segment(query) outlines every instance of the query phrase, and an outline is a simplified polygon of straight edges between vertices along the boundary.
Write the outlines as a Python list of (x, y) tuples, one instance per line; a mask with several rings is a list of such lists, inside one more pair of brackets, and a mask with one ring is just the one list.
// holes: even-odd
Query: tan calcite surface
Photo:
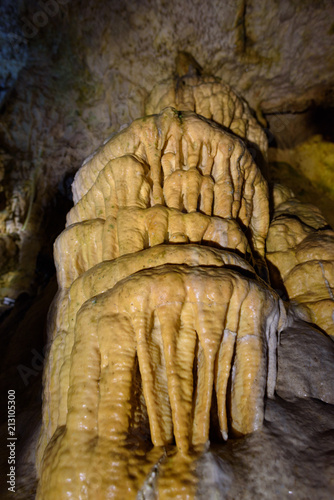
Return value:
[[(159, 114), (145, 117), (134, 121), (131, 125), (109, 140), (90, 158), (84, 164), (76, 175), (73, 185), (75, 206), (70, 212), (67, 220), (68, 224), (92, 218), (114, 216), (120, 208), (134, 206), (140, 208), (161, 205), (187, 212), (199, 211), (209, 215), (235, 219), (249, 229), (251, 245), (260, 256), (264, 256), (265, 244), (269, 221), (268, 198), (268, 188), (260, 170), (242, 141), (211, 122), (189, 111), (178, 111), (173, 108), (167, 108)], [(136, 157), (128, 159), (128, 155)]]
[[(179, 76), (165, 81), (156, 85), (150, 94), (146, 104), (145, 111), (147, 115), (153, 114), (158, 112), (165, 107), (171, 106), (177, 109), (194, 111), (198, 114), (223, 126), (241, 138), (258, 147), (264, 156), (266, 156), (268, 147), (266, 135), (261, 127), (253, 115), (246, 101), (236, 94), (230, 86), (216, 78), (209, 76), (182, 75), (184, 76)], [(190, 65), (190, 74), (192, 69)]]
[[(59, 283), (67, 288), (79, 275), (102, 261), (114, 259), (120, 256), (140, 251), (144, 249), (167, 243), (175, 244), (186, 243), (198, 243), (234, 251), (244, 256), (251, 255), (251, 250), (247, 239), (236, 220), (207, 216), (198, 212), (183, 213), (178, 210), (157, 205), (151, 208), (145, 209), (130, 208), (120, 210), (116, 217), (107, 217), (106, 220), (100, 219), (94, 219), (69, 226), (59, 237), (55, 246), (55, 257), (59, 274)], [(70, 246), (64, 251), (65, 246), (70, 240)]]
[(318, 209), (311, 205), (301, 203), (293, 197), (292, 193), (280, 186), (276, 186), (274, 196), (276, 203), (275, 210), (268, 234), (266, 258), (272, 270), (271, 274), (276, 280), (277, 286), (283, 285), (289, 299), (301, 310), (305, 312), (310, 322), (315, 324), (330, 336), (334, 336), (334, 231), (330, 228)]
[[(147, 412), (152, 443), (157, 447), (172, 444), (174, 439), (181, 455), (187, 456), (193, 448), (204, 445), (208, 439), (212, 390), (215, 388), (220, 429), (226, 440), (228, 431), (227, 410), (231, 417), (230, 429), (241, 434), (250, 432), (261, 426), (263, 417), (263, 401), (266, 385), (269, 394), (273, 394), (276, 376), (276, 333), (280, 328), (280, 302), (277, 296), (258, 281), (226, 268), (177, 266), (170, 264), (135, 273), (109, 290), (85, 302), (76, 317), (74, 332), (74, 346), (71, 350), (67, 414), (58, 416), (64, 423), (60, 421), (44, 456), (44, 469), (39, 494), (43, 498), (61, 498), (67, 494), (77, 498), (83, 489), (88, 488), (88, 497), (94, 495), (95, 480), (99, 479), (99, 498), (122, 498), (126, 484), (129, 498), (133, 498), (153, 463), (146, 462), (141, 470), (139, 458), (135, 468), (144, 476), (133, 478), (129, 476), (128, 448), (131, 437), (146, 420), (143, 414)], [(227, 405), (227, 383), (232, 370), (231, 402)], [(133, 387), (139, 384), (140, 377), (142, 385), (136, 398), (133, 394)], [(60, 407), (51, 400), (50, 410), (58, 412)], [(268, 350), (268, 365), (264, 353)], [(50, 464), (57, 463), (56, 471)], [(113, 493), (107, 493), (112, 485)]]
[[(276, 355), (277, 335), (286, 323), (285, 309), (277, 294), (256, 275), (251, 263), (264, 261), (266, 237), (269, 225), (268, 188), (259, 168), (242, 141), (213, 122), (190, 111), (167, 107), (160, 113), (137, 120), (106, 143), (86, 162), (76, 176), (73, 186), (75, 205), (67, 216), (67, 227), (54, 244), (59, 289), (50, 323), (51, 347), (44, 376), (44, 398), (43, 423), (37, 456), (40, 479), (37, 498), (135, 498), (153, 467), (162, 460), (156, 487), (160, 498), (195, 497), (197, 486), (196, 463), (207, 443), (213, 413), (219, 435), (226, 440), (229, 434), (242, 435), (260, 428), (263, 420), (265, 394), (273, 397), (276, 380)], [(236, 127), (245, 113), (237, 97), (232, 94), (235, 110), (227, 103)], [(221, 86), (218, 100), (225, 107)]]
[(287, 188), (276, 186), (273, 192), (274, 209), (273, 220), (269, 223), (269, 191), (259, 166), (240, 137), (266, 155), (266, 138), (246, 104), (227, 86), (210, 77), (194, 76), (191, 72), (155, 87), (147, 105), (148, 116), (137, 120), (104, 143), (84, 164), (76, 175), (73, 186), (75, 204), (67, 216), (67, 227), (55, 242), (55, 257), (59, 290), (50, 315), (50, 349), (44, 375), (43, 423), (37, 454), (39, 481), (37, 498), (49, 500), (67, 498), (121, 499), (154, 494), (160, 499), (195, 498), (200, 489), (198, 468), (209, 442), (210, 432), (224, 440), (231, 436), (246, 435), (262, 428), (265, 396), (273, 397), (276, 383), (276, 354), (278, 335), (293, 321), (294, 313), (288, 319), (281, 298), (254, 271), (264, 269), (267, 258), (274, 285), (285, 290), (299, 315), (331, 334), (333, 321), (333, 234), (318, 209), (299, 202)]
[(54, 315), (52, 332), (53, 338), (45, 380), (44, 431), (45, 442), (40, 447), (44, 449), (46, 442), (50, 440), (58, 425), (65, 425), (67, 410), (67, 396), (69, 384), (69, 376), (71, 364), (71, 354), (74, 342), (74, 335), (76, 316), (81, 306), (89, 299), (105, 292), (112, 288), (119, 282), (143, 269), (152, 268), (168, 264), (183, 264), (191, 267), (206, 266), (238, 268), (247, 274), (255, 277), (254, 271), (249, 264), (236, 254), (213, 248), (196, 245), (160, 245), (132, 255), (126, 255), (115, 260), (102, 262), (96, 265), (76, 279), (69, 289), (59, 289), (57, 302), (58, 306)]

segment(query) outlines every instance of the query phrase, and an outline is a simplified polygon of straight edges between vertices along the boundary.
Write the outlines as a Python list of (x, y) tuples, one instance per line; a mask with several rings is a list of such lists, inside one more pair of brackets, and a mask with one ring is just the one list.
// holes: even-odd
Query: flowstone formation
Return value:
[[(270, 262), (279, 265), (276, 222), (279, 215), (270, 223), (268, 186), (259, 166), (245, 144), (266, 155), (265, 135), (246, 105), (226, 84), (190, 74), (155, 87), (147, 106), (149, 115), (137, 120), (106, 142), (82, 167), (74, 180), (73, 189), (75, 205), (68, 215), (66, 228), (56, 241), (55, 252), (59, 290), (50, 319), (50, 350), (45, 371), (43, 423), (37, 455), (39, 482), (37, 498), (45, 500), (68, 498), (104, 499), (145, 498), (194, 498), (200, 489), (197, 466), (209, 444), (250, 433), (262, 427), (265, 397), (273, 397), (276, 383), (276, 351), (279, 334), (289, 323), (283, 301), (266, 280), (266, 239), (270, 228)], [(324, 300), (319, 295), (305, 305), (295, 306), (294, 315), (315, 310), (314, 302)], [(287, 272), (297, 263), (301, 250), (291, 246), (291, 263)], [(310, 239), (312, 248), (319, 247), (317, 236)], [(276, 199), (285, 197), (277, 187)], [(304, 302), (294, 293), (295, 302)]]
[(271, 274), (273, 283), (278, 287), (282, 286), (296, 309), (305, 314), (309, 322), (314, 324), (332, 337), (334, 337), (334, 233), (320, 212), (314, 206), (300, 203), (288, 189), (278, 185), (274, 187), (274, 212), (267, 239), (267, 261), (272, 270)]

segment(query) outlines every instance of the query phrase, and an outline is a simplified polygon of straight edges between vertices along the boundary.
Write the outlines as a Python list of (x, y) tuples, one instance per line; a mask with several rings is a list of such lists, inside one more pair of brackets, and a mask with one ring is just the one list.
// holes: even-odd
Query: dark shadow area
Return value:
[[(15, 498), (22, 499), (33, 499), (35, 494), (34, 461), (29, 444), (36, 439), (41, 420), (42, 386), (42, 376), (44, 364), (45, 353), (48, 310), (57, 290), (57, 285), (53, 260), (53, 243), (58, 234), (63, 230), (65, 223), (65, 217), (72, 204), (69, 194), (66, 190), (66, 178), (64, 184), (58, 191), (49, 205), (45, 208), (42, 225), (42, 231), (39, 237), (41, 245), (37, 258), (34, 279), (31, 289), (31, 293), (24, 292), (19, 295), (14, 305), (2, 314), (0, 318), (0, 335), (2, 348), (0, 352), (1, 373), (0, 378), (1, 395), (2, 399), (0, 413), (0, 431), (1, 439), (5, 442), (8, 436), (7, 421), (7, 400), (8, 390), (15, 390), (16, 446), (17, 485)], [(2, 477), (0, 488), (4, 495), (11, 494), (7, 489), (6, 478)], [(23, 476), (26, 482), (20, 494), (20, 480)], [(27, 483), (31, 484), (31, 495), (29, 496), (27, 489)], [(7, 462), (7, 457), (5, 452), (2, 459)], [(4, 463), (3, 470), (7, 468)]]
[(270, 148), (275, 148), (288, 149), (293, 148), (315, 135), (321, 135), (325, 141), (334, 142), (334, 107), (311, 106), (307, 111), (296, 113), (274, 113), (265, 115), (269, 126), (265, 130)]

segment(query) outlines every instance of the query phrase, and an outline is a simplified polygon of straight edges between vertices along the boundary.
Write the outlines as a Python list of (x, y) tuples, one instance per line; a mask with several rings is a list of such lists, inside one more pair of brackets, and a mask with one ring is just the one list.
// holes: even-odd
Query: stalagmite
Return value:
[[(50, 348), (44, 374), (43, 422), (37, 454), (39, 481), (37, 499), (130, 499), (144, 494), (145, 485), (153, 476), (158, 499), (195, 498), (198, 487), (196, 464), (209, 443), (210, 426), (216, 421), (221, 440), (250, 433), (262, 427), (265, 397), (273, 397), (276, 383), (276, 351), (278, 336), (287, 323), (285, 307), (279, 296), (256, 272), (266, 266), (266, 240), (269, 227), (269, 191), (259, 165), (246, 147), (253, 144), (266, 156), (265, 136), (246, 104), (229, 87), (211, 78), (187, 75), (155, 88), (147, 104), (147, 116), (137, 120), (107, 141), (82, 165), (73, 182), (74, 205), (67, 217), (67, 226), (55, 243), (55, 257), (59, 289), (50, 317), (49, 334)], [(328, 328), (321, 308), (333, 290), (332, 247), (320, 258), (319, 252), (333, 234), (322, 226), (321, 216), (303, 209), (282, 190), (275, 189), (276, 211), (270, 226), (267, 257), (279, 269), (290, 297), (307, 306), (322, 328)], [(315, 266), (323, 278), (314, 274), (316, 283), (323, 283), (313, 296), (300, 297), (310, 285), (307, 266)], [(296, 278), (294, 272), (303, 286), (295, 289)]]

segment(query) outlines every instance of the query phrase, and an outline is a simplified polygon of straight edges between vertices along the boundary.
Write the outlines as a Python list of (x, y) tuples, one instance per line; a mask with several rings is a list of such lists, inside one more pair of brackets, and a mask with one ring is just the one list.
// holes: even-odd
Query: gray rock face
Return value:
[(278, 348), (278, 376), (276, 388), (277, 395), (288, 401), (292, 401), (297, 398), (314, 398), (333, 405), (334, 403), (334, 343), (328, 336), (306, 323), (298, 322), (293, 326), (282, 332), (280, 344)]
[[(201, 498), (210, 498), (250, 500), (257, 498), (275, 500), (294, 498), (300, 500), (314, 499), (329, 500), (333, 497), (334, 462), (333, 457), (334, 433), (333, 429), (334, 407), (315, 399), (296, 399), (293, 403), (278, 398), (267, 402), (264, 429), (240, 440), (233, 440), (218, 448), (214, 447), (203, 459), (204, 464), (199, 467), (203, 475), (201, 483)], [(208, 469), (211, 474), (205, 474)]]
[(5, 0), (0, 4), (0, 58), (1, 62), (0, 71), (0, 110), (14, 87), (20, 71), (26, 65), (28, 54), (27, 39), (25, 39), (21, 31), (19, 21), (19, 7), (18, 3)]

